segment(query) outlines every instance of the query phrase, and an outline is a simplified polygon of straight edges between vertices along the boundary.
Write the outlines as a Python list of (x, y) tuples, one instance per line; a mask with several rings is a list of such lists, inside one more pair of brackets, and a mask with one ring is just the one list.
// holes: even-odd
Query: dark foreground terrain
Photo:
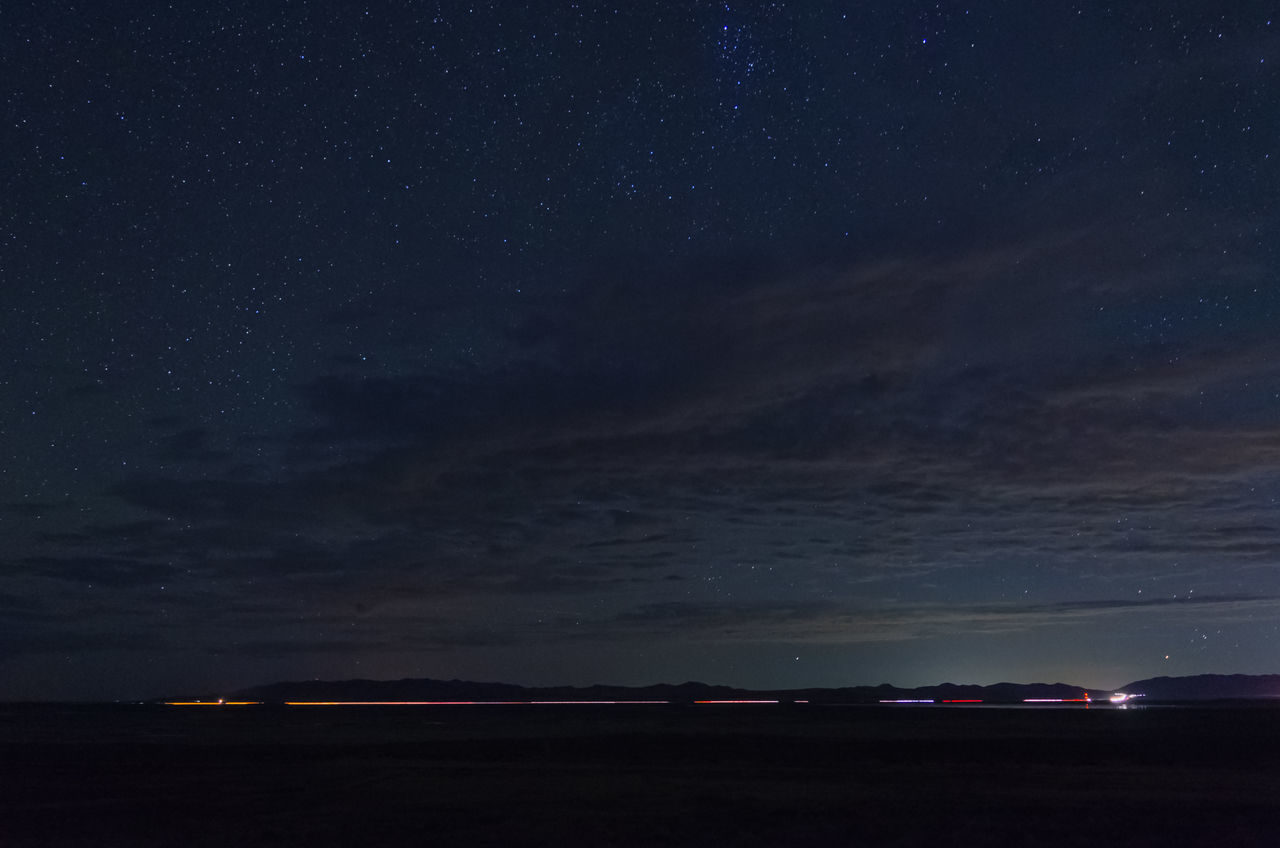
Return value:
[(1275, 845), (1280, 837), (1280, 709), (999, 709), (723, 705), (715, 706), (575, 707), (0, 707), (0, 846), (117, 845), (251, 846), (268, 845), (857, 845)]

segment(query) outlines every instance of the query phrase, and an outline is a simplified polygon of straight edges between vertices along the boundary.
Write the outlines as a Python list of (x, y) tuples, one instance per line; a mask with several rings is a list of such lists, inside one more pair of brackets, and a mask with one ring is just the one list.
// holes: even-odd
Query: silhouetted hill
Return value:
[(545, 700), (675, 700), (720, 699), (741, 697), (742, 690), (693, 682), (676, 685), (665, 684), (643, 687), (629, 687), (598, 685), (587, 687), (526, 687), (505, 683), (406, 678), (392, 681), (357, 680), (335, 681), (320, 680), (281, 682), (254, 687), (234, 693), (233, 698), (274, 702), (287, 701), (494, 701)]
[(1258, 699), (1280, 698), (1280, 675), (1228, 675), (1206, 674), (1197, 676), (1174, 677), (1163, 676), (1129, 683), (1120, 691), (1142, 694), (1146, 700), (1188, 701), (1193, 700)]
[(388, 681), (361, 680), (280, 682), (254, 687), (231, 694), (234, 699), (270, 702), (297, 701), (499, 701), (574, 700), (665, 700), (679, 703), (700, 700), (750, 699), (806, 700), (830, 703), (874, 703), (885, 700), (982, 700), (988, 702), (1018, 702), (1030, 698), (1056, 699), (1105, 698), (1110, 692), (1061, 683), (962, 685), (946, 683), (934, 686), (905, 688), (890, 685), (780, 690), (750, 690), (690, 681), (679, 685), (662, 684), (640, 687), (597, 685), (586, 687), (527, 687), (500, 683), (453, 680), (446, 681), (423, 678)]
[[(1030, 699), (1107, 698), (1113, 691), (1060, 683), (1021, 684), (1005, 682), (989, 685), (943, 683), (932, 686), (906, 688), (889, 685), (778, 690), (752, 690), (694, 682), (633, 687), (598, 685), (586, 687), (527, 687), (511, 684), (422, 678), (387, 681), (367, 680), (277, 682), (232, 693), (232, 698), (267, 702), (300, 701), (525, 701), (548, 700), (662, 700), (684, 703), (700, 700), (753, 699), (804, 700), (829, 703), (874, 703), (887, 700), (980, 700), (990, 703), (1015, 703)], [(1164, 677), (1135, 681), (1117, 690), (1142, 695), (1148, 701), (1188, 701), (1280, 698), (1280, 675), (1208, 675)]]

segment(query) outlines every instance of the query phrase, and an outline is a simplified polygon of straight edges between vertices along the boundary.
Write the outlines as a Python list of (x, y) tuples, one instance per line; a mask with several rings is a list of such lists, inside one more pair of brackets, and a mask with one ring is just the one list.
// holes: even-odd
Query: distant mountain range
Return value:
[(1186, 677), (1162, 677), (1136, 681), (1114, 691), (1059, 683), (961, 685), (946, 683), (932, 686), (905, 688), (888, 685), (777, 690), (752, 690), (693, 682), (633, 687), (598, 685), (586, 687), (527, 687), (510, 684), (431, 679), (312, 681), (279, 682), (242, 690), (229, 696), (234, 699), (268, 702), (303, 701), (665, 701), (680, 703), (715, 700), (769, 700), (835, 703), (871, 703), (916, 700), (951, 701), (979, 700), (989, 703), (1016, 703), (1031, 699), (1106, 699), (1118, 691), (1142, 696), (1147, 701), (1190, 701), (1280, 698), (1280, 675), (1202, 675)]
[(1105, 697), (1111, 693), (1064, 684), (1022, 684), (1002, 683), (989, 686), (946, 684), (908, 689), (888, 685), (833, 688), (817, 688), (778, 690), (752, 690), (693, 682), (633, 687), (598, 685), (587, 687), (528, 687), (499, 683), (486, 683), (454, 680), (404, 679), (393, 681), (352, 680), (279, 682), (235, 692), (234, 699), (272, 702), (295, 701), (475, 701), (660, 700), (676, 702), (707, 700), (806, 700), (833, 703), (874, 703), (885, 700), (932, 699), (1002, 701), (1016, 702), (1027, 698), (1066, 699)]

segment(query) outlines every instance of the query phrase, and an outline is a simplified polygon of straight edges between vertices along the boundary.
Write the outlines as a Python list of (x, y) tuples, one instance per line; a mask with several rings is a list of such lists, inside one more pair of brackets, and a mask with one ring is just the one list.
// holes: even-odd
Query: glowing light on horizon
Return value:
[(234, 706), (257, 705), (263, 703), (258, 701), (227, 701), (220, 699), (216, 701), (172, 701), (164, 702), (165, 705), (178, 706)]
[(718, 699), (714, 700), (695, 700), (693, 704), (778, 704), (779, 700), (753, 699)]

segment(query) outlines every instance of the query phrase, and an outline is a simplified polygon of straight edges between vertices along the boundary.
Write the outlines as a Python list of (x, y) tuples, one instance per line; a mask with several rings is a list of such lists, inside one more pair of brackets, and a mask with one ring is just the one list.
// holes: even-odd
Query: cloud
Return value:
[(663, 639), (671, 636), (733, 642), (788, 642), (832, 645), (908, 641), (957, 634), (1014, 634), (1037, 630), (1113, 624), (1122, 618), (1145, 625), (1173, 616), (1218, 623), (1271, 612), (1280, 607), (1280, 596), (1218, 595), (1214, 596), (1127, 600), (1109, 599), (1031, 604), (906, 604), (857, 609), (831, 604), (732, 605), (708, 603), (666, 603), (643, 606), (605, 622), (593, 622), (587, 627), (566, 628), (565, 638), (602, 639)]
[(11, 563), (9, 577), (20, 576), (50, 579), (116, 588), (154, 585), (173, 575), (173, 568), (164, 564), (134, 560), (99, 557), (86, 557), (74, 556), (62, 557), (42, 556), (27, 558)]
[[(1271, 341), (1245, 321), (1233, 346), (1224, 348), (1210, 332), (1181, 331), (1164, 342), (1145, 342), (1137, 303), (1176, 301), (1206, 269), (1144, 259), (1100, 225), (1048, 232), (1000, 247), (798, 270), (686, 267), (661, 290), (639, 270), (546, 300), (494, 330), (505, 346), (478, 368), (364, 373), (350, 363), (298, 387), (303, 416), (261, 444), (295, 460), (267, 475), (231, 466), (217, 434), (174, 418), (157, 421), (159, 453), (179, 466), (134, 476), (110, 490), (128, 518), (51, 527), (13, 579), (104, 585), (136, 592), (139, 605), (160, 581), (188, 588), (173, 609), (209, 609), (209, 627), (257, 630), (264, 646), (278, 643), (271, 623), (303, 605), (317, 621), (355, 616), (390, 640), (395, 626), (433, 646), (457, 639), (508, 641), (557, 630), (525, 621), (521, 605), (557, 596), (599, 599), (589, 627), (565, 627), (565, 638), (631, 638), (645, 628), (630, 608), (671, 615), (671, 626), (744, 638), (752, 631), (784, 639), (900, 639), (957, 626), (991, 630), (1112, 612), (1112, 608), (1015, 610), (883, 604), (995, 572), (1012, 579), (1029, 570), (1106, 587), (1167, 573), (1171, 557), (1202, 577), (1201, 591), (1224, 594), (1237, 570), (1265, 565), (1277, 539), (1271, 525), (1230, 518), (1265, 508), (1269, 491), (1248, 486), (1280, 465), (1280, 441), (1261, 409), (1239, 401), (1231, 385), (1270, 386)], [(489, 604), (511, 619), (473, 637), (441, 608), (463, 602)], [(1253, 283), (1258, 269), (1241, 266), (1231, 285)], [(411, 627), (414, 614), (437, 621), (433, 630)], [(26, 518), (44, 509), (14, 506)]]
[(10, 503), (0, 504), (0, 512), (26, 518), (38, 518), (66, 507), (66, 504), (43, 501), (23, 501)]

